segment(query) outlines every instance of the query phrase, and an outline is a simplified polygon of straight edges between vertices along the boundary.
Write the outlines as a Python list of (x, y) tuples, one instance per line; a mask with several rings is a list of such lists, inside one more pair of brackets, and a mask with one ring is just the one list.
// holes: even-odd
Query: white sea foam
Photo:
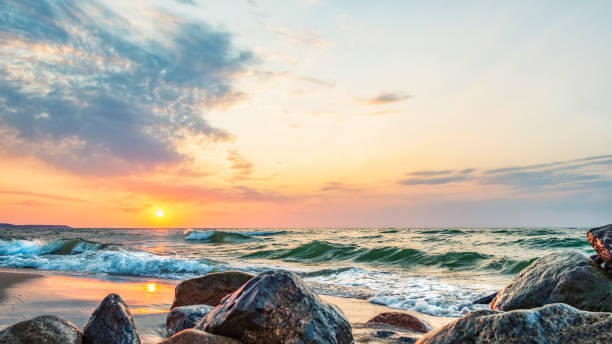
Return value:
[(482, 294), (484, 288), (470, 288), (462, 286), (448, 284), (442, 281), (433, 278), (410, 276), (404, 276), (391, 273), (382, 273), (359, 268), (353, 268), (325, 276), (307, 277), (306, 281), (335, 286), (339, 291), (338, 296), (347, 291), (342, 288), (355, 288), (371, 290), (374, 295), (369, 298), (370, 302), (384, 305), (395, 308), (418, 311), (424, 313), (440, 316), (460, 316), (474, 309), (482, 308), (482, 305), (473, 305), (472, 301)]

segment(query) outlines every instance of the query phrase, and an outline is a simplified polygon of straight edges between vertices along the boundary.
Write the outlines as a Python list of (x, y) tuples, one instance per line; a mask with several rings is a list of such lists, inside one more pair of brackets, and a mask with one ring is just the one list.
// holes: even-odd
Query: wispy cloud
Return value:
[(381, 93), (373, 97), (363, 99), (363, 98), (358, 99), (358, 101), (364, 104), (369, 105), (379, 105), (398, 102), (411, 98), (411, 95), (402, 93), (388, 92), (381, 92)]
[(311, 47), (325, 47), (331, 45), (329, 41), (324, 39), (319, 33), (313, 31), (303, 30), (296, 30), (288, 28), (289, 27), (279, 26), (265, 25), (265, 30), (272, 32), (285, 39), (289, 41), (294, 43)]
[(160, 164), (177, 164), (187, 158), (177, 150), (177, 143), (191, 136), (205, 137), (209, 140), (226, 140), (232, 136), (225, 131), (212, 126), (201, 116), (206, 110), (236, 102), (243, 95), (233, 87), (233, 80), (252, 60), (251, 53), (234, 49), (230, 34), (218, 31), (202, 22), (190, 22), (177, 19), (166, 23), (154, 34), (142, 30), (129, 19), (101, 4), (75, 1), (59, 2), (42, 0), (34, 5), (18, 1), (9, 1), (3, 4), (5, 13), (0, 24), (2, 54), (0, 58), (0, 68), (5, 71), (0, 78), (0, 126), (4, 148), (19, 154), (30, 154), (62, 168), (91, 173), (122, 173), (137, 168), (147, 169)]
[(71, 197), (40, 193), (26, 191), (16, 190), (0, 190), (0, 194), (12, 195), (23, 196), (35, 197), (39, 198), (55, 200), (64, 201), (84, 203), (91, 203), (88, 201), (83, 199)]
[(423, 170), (421, 171), (415, 171), (407, 173), (408, 175), (417, 176), (432, 176), (447, 175), (453, 172), (453, 170)]
[(424, 171), (409, 172), (408, 175), (417, 177), (405, 178), (398, 182), (404, 185), (441, 185), (462, 182), (471, 182), (486, 185), (505, 185), (524, 192), (576, 190), (597, 188), (604, 189), (612, 187), (612, 155), (599, 156), (567, 161), (521, 166), (514, 166), (502, 168), (485, 170), (481, 172), (473, 168), (458, 170)]
[(316, 85), (323, 86), (329, 88), (334, 88), (335, 86), (335, 82), (316, 78), (303, 76), (301, 77), (297, 77), (297, 79), (301, 81), (305, 81)]
[(232, 180), (239, 180), (246, 179), (253, 171), (253, 163), (248, 160), (241, 154), (236, 150), (229, 150), (228, 153), (227, 160), (231, 163), (230, 168), (236, 172)]

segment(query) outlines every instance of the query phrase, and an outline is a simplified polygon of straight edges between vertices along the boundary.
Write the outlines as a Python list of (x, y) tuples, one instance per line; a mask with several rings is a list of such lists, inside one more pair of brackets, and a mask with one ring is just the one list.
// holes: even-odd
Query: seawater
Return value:
[(497, 290), (537, 258), (555, 252), (574, 250), (593, 253), (586, 239), (585, 228), (393, 228), (217, 229), (84, 228), (62, 229), (21, 229), (0, 229), (0, 267), (78, 272), (106, 278), (121, 275), (178, 279), (185, 279), (216, 271), (239, 270), (256, 273), (272, 269), (286, 269), (298, 273), (318, 292), (333, 295), (362, 298), (374, 303), (441, 316), (459, 316), (480, 306), (470, 304), (474, 299)]

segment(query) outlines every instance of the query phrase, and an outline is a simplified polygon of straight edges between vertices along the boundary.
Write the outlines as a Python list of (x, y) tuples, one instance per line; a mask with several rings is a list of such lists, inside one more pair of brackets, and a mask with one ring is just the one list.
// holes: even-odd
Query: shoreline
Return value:
[[(125, 300), (132, 314), (143, 343), (157, 343), (166, 337), (166, 317), (174, 297), (174, 289), (179, 280), (166, 280), (154, 278), (141, 278), (118, 276), (94, 276), (79, 274), (70, 274), (54, 271), (46, 271), (2, 268), (0, 272), (0, 330), (18, 322), (41, 315), (50, 314), (61, 316), (72, 322), (80, 328), (84, 326), (93, 311), (108, 293), (117, 293)], [(365, 322), (381, 312), (398, 312), (411, 314), (427, 321), (434, 327), (443, 325), (457, 318), (433, 316), (413, 311), (407, 311), (374, 304), (366, 300), (326, 295), (319, 295), (322, 299), (339, 307), (351, 323), (356, 343), (364, 342), (377, 343), (369, 336), (373, 329), (364, 327)]]

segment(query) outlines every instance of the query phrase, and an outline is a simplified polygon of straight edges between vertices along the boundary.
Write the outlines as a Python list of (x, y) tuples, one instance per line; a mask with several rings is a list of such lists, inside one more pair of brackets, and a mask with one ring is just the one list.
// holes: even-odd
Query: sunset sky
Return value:
[(0, 222), (65, 224), (75, 226), (102, 227), (463, 226), (588, 226), (612, 222), (612, 23), (612, 2), (606, 1), (201, 1), (14, 1), (0, 0)]

